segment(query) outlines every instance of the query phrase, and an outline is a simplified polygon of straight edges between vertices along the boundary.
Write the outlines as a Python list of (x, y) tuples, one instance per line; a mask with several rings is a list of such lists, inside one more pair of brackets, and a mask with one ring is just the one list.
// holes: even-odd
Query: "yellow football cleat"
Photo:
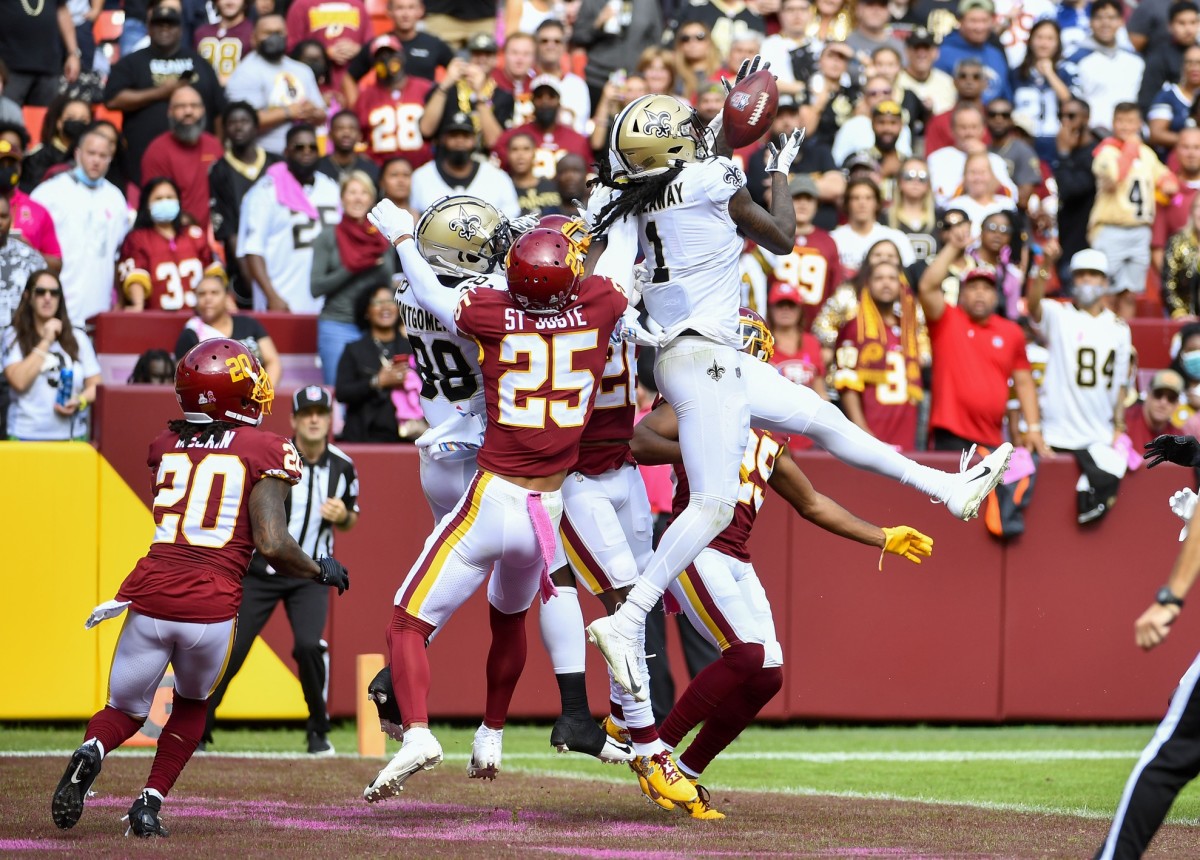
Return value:
[(723, 820), (726, 816), (711, 805), (710, 792), (697, 782), (698, 780), (688, 780), (696, 787), (697, 799), (691, 802), (682, 802), (682, 807), (693, 819), (702, 820)]
[(664, 750), (652, 756), (638, 756), (633, 764), (640, 778), (644, 780), (652, 793), (651, 799), (659, 798), (678, 803), (685, 802), (694, 802), (698, 797), (696, 788), (679, 770), (668, 752)]
[(627, 729), (616, 724), (611, 715), (607, 715), (604, 720), (603, 727), (606, 732), (611, 738), (620, 743), (627, 745), (631, 744), (631, 737)]
[(674, 802), (660, 795), (652, 789), (637, 762), (641, 760), (641, 757), (637, 757), (630, 765), (631, 769), (637, 777), (640, 789), (646, 799), (660, 808), (668, 812), (674, 810), (675, 806)]

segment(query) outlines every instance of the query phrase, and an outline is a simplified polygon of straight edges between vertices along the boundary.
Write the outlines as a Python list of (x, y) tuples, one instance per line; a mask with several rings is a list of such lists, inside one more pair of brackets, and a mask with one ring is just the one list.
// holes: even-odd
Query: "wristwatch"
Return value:
[(1173, 593), (1167, 585), (1160, 588), (1156, 594), (1155, 600), (1158, 604), (1166, 606), (1171, 605), (1178, 606), (1181, 610), (1184, 606), (1184, 600)]

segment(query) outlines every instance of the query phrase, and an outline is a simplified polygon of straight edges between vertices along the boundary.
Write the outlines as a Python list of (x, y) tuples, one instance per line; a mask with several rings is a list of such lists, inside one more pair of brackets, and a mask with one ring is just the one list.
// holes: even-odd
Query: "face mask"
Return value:
[(81, 166), (77, 165), (73, 171), (74, 178), (82, 184), (89, 188), (95, 188), (99, 187), (104, 177), (93, 179), (88, 176)]
[(286, 36), (283, 34), (275, 33), (264, 38), (257, 48), (258, 53), (269, 62), (276, 62), (283, 56), (286, 50), (287, 44)]
[(471, 161), (471, 153), (466, 151), (456, 150), (448, 150), (446, 154), (446, 160), (451, 166), (460, 167), (466, 166)]
[(79, 120), (68, 120), (63, 123), (62, 130), (63, 137), (68, 141), (72, 142), (77, 141), (87, 127), (87, 123)]
[(1079, 307), (1089, 307), (1101, 298), (1106, 293), (1106, 286), (1099, 284), (1079, 284), (1074, 286), (1074, 293), (1078, 303)]
[(149, 206), (149, 213), (152, 220), (156, 223), (169, 223), (175, 221), (180, 212), (180, 203), (178, 199), (163, 198), (152, 202)]
[(0, 189), (9, 189), (15, 187), (18, 182), (20, 174), (19, 167), (14, 164), (0, 166)]
[(534, 109), (534, 120), (537, 125), (543, 128), (548, 128), (552, 126), (556, 123), (559, 111), (559, 108), (555, 106), (541, 106)]
[(1183, 353), (1180, 357), (1182, 366), (1185, 373), (1188, 377), (1193, 379), (1200, 378), (1200, 350)]
[(287, 163), (288, 169), (301, 184), (308, 184), (312, 182), (316, 171), (316, 167), (315, 163), (308, 165), (302, 165), (288, 158)]
[(306, 63), (312, 71), (315, 78), (319, 81), (325, 77), (328, 70), (326, 65), (322, 62)]

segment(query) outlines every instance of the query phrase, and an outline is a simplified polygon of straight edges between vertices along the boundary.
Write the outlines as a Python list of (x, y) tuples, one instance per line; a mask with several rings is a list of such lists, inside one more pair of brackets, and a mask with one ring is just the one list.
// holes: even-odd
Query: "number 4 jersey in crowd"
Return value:
[(185, 444), (172, 430), (164, 431), (151, 445), (147, 463), (155, 476), (153, 510), (156, 526), (151, 548), (121, 585), (116, 599), (132, 602), (133, 609), (152, 618), (213, 624), (236, 616), (241, 599), (242, 583), (254, 548), (249, 503), (253, 487), (264, 478), (277, 478), (294, 485), (302, 478), (302, 460), (291, 442), (275, 434), (249, 427), (232, 429), (206, 443)]

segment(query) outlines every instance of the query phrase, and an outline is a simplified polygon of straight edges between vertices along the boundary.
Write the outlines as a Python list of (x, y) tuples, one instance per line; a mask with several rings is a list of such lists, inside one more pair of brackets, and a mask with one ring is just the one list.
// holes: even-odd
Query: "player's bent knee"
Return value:
[(710, 533), (714, 537), (726, 528), (733, 518), (737, 502), (735, 497), (725, 498), (696, 494), (692, 494), (687, 507), (681, 517), (689, 512), (700, 522), (704, 525), (705, 531)]
[(764, 646), (760, 643), (752, 643), (738, 642), (725, 649), (721, 654), (721, 658), (730, 669), (743, 677), (749, 677), (762, 670), (764, 658)]
[(764, 702), (768, 701), (782, 689), (784, 678), (783, 670), (781, 666), (761, 667), (747, 682), (747, 687), (751, 688), (758, 698)]

